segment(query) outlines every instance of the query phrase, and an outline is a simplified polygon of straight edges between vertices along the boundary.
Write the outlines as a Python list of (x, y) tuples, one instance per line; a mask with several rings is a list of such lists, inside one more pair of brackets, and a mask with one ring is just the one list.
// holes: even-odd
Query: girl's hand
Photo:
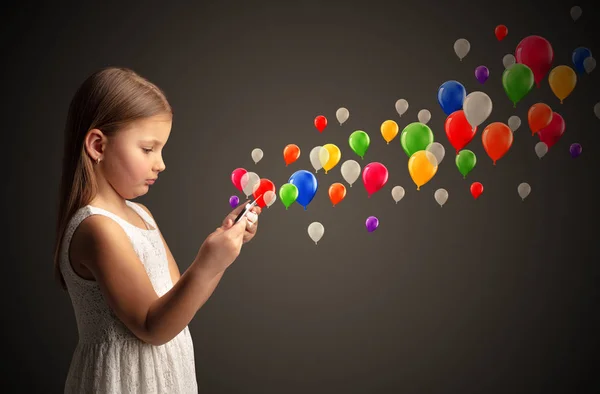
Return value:
[[(262, 211), (261, 207), (254, 206), (250, 211), (246, 213), (245, 217), (247, 222), (246, 229), (243, 238), (243, 242), (246, 243), (250, 241), (255, 235), (257, 231), (258, 223), (258, 217)], [(233, 222), (237, 216), (244, 208), (250, 201), (248, 200), (239, 206), (230, 213), (224, 220), (222, 226), (225, 230), (229, 228), (233, 225)]]

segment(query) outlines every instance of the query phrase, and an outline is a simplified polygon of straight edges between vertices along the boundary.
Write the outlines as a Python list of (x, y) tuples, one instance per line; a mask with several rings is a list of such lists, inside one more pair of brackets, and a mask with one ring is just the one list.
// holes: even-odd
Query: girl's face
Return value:
[(165, 115), (158, 115), (135, 122), (125, 129), (115, 134), (112, 138), (108, 139), (102, 161), (104, 178), (112, 187), (118, 193), (125, 199), (132, 199), (147, 193), (151, 184), (166, 167), (162, 157), (162, 151), (169, 137), (172, 124), (172, 117)]

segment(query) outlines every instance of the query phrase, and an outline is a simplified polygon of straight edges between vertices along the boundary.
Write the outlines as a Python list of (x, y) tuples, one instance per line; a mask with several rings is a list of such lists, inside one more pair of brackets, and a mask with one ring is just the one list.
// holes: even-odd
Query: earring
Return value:
[(100, 160), (100, 158), (99, 156), (96, 160), (96, 164), (99, 164)]

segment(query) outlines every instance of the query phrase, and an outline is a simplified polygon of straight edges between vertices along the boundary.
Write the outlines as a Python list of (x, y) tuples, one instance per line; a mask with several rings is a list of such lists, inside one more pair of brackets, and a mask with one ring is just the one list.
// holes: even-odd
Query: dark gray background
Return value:
[[(296, 169), (310, 169), (310, 148), (332, 142), (342, 149), (342, 162), (328, 174), (318, 171), (319, 191), (306, 212), (296, 203), (287, 212), (279, 200), (261, 216), (258, 236), (247, 246), (190, 325), (195, 345), (197, 378), (203, 393), (501, 393), (598, 392), (600, 270), (596, 223), (600, 120), (592, 112), (598, 96), (600, 69), (580, 77), (576, 89), (560, 106), (546, 80), (513, 109), (501, 86), (502, 60), (526, 35), (541, 34), (553, 44), (556, 64), (571, 64), (571, 52), (580, 45), (598, 53), (598, 18), (592, 2), (580, 2), (584, 15), (575, 24), (568, 13), (573, 3), (505, 1), (484, 2), (366, 1), (335, 2), (216, 2), (181, 6), (172, 2), (128, 4), (111, 3), (31, 6), (3, 10), (1, 29), (3, 64), (4, 218), (9, 234), (4, 263), (3, 331), (9, 369), (2, 367), (11, 392), (61, 392), (78, 335), (69, 297), (52, 282), (52, 253), (64, 123), (70, 99), (83, 79), (96, 69), (110, 65), (130, 67), (164, 89), (175, 111), (173, 130), (164, 153), (167, 169), (148, 195), (138, 199), (151, 209), (183, 273), (204, 239), (229, 211), (228, 197), (236, 192), (229, 175), (237, 166), (252, 170), (281, 186)], [(494, 101), (494, 110), (484, 125), (518, 115), (523, 121), (509, 153), (494, 167), (482, 148), (480, 130), (469, 147), (478, 155), (478, 165), (465, 181), (454, 165), (454, 155), (443, 128), (445, 116), (436, 100), (437, 88), (446, 80), (459, 79), (469, 92), (483, 89)], [(394, 118), (403, 129), (423, 107), (431, 110), (434, 138), (446, 147), (446, 156), (435, 178), (418, 192), (409, 175), (398, 137), (387, 147), (378, 129), (382, 121)], [(346, 140), (356, 128), (369, 132), (372, 144), (363, 163), (379, 160), (389, 168), (389, 183), (369, 199), (360, 178), (342, 203), (333, 208), (326, 193), (331, 182), (342, 181), (340, 166), (348, 158), (357, 159)], [(566, 133), (541, 161), (536, 157), (526, 117), (529, 106), (542, 100), (566, 118)], [(301, 146), (301, 158), (286, 169), (281, 152), (289, 142)], [(326, 232), (318, 247), (308, 238), (307, 226), (313, 221), (322, 221)], [(453, 52), (453, 42), (462, 36), (471, 42), (471, 51), (461, 63)], [(483, 87), (475, 80), (474, 69), (481, 64), (489, 66), (491, 77)], [(329, 117), (329, 127), (320, 135), (312, 124), (319, 113)], [(449, 201), (441, 209), (432, 195), (441, 186), (449, 191)], [(471, 181), (483, 182), (485, 193), (475, 201), (468, 191)], [(405, 198), (396, 205), (389, 192), (397, 183), (407, 189)], [(409, 100), (409, 111), (400, 119), (393, 105), (399, 97)], [(523, 202), (517, 195), (517, 184), (529, 181), (533, 193)], [(341, 128), (334, 116), (340, 106), (350, 109), (350, 118)], [(364, 223), (369, 214), (380, 218), (380, 228), (368, 234)], [(508, 25), (508, 38), (498, 43), (493, 30), (500, 23)], [(249, 153), (257, 146), (264, 150), (264, 159), (255, 166)], [(569, 144), (582, 143), (583, 156), (571, 160)]]

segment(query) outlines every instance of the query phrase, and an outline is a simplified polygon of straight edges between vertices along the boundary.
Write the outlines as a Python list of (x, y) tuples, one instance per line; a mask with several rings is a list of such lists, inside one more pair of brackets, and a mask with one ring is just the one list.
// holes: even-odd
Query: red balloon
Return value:
[(476, 200), (483, 192), (483, 185), (479, 182), (475, 182), (471, 184), (470, 190), (472, 195)]
[(368, 193), (369, 199), (371, 195), (379, 190), (387, 183), (388, 177), (388, 171), (386, 167), (382, 164), (378, 162), (372, 162), (365, 166), (363, 170), (362, 177), (364, 185)]
[(259, 182), (258, 187), (254, 189), (253, 196), (256, 200), (258, 196), (257, 205), (263, 208), (267, 205), (264, 200), (264, 195), (267, 191), (271, 191), (275, 193), (275, 186), (273, 182), (265, 178), (261, 178)]
[(515, 53), (516, 62), (526, 65), (531, 69), (534, 75), (534, 79), (537, 86), (539, 89), (540, 83), (549, 71), (552, 65), (554, 58), (554, 54), (552, 46), (544, 37), (533, 35), (525, 38), (518, 44)]
[(327, 125), (327, 120), (325, 116), (320, 115), (315, 118), (314, 123), (315, 126), (321, 134), (326, 127)]
[(513, 141), (513, 132), (507, 125), (501, 122), (495, 122), (488, 125), (484, 130), (482, 134), (482, 142), (485, 150), (489, 157), (493, 160), (493, 164), (496, 165), (496, 161), (498, 160), (506, 154), (512, 145)]
[(248, 171), (243, 168), (237, 168), (232, 172), (231, 176), (231, 180), (234, 186), (239, 190), (243, 192), (243, 188), (241, 184), (241, 179), (246, 172)]
[(475, 135), (477, 128), (474, 129), (467, 120), (463, 110), (457, 110), (448, 116), (444, 125), (447, 136), (450, 142), (455, 149), (457, 154), (472, 140)]
[(498, 25), (495, 29), (495, 35), (498, 40), (498, 41), (502, 41), (507, 35), (508, 34), (508, 30), (506, 26), (504, 25)]
[(545, 143), (549, 148), (558, 142), (564, 133), (565, 129), (565, 122), (562, 116), (555, 112), (553, 112), (552, 117), (550, 124), (541, 130), (537, 133), (541, 141)]

